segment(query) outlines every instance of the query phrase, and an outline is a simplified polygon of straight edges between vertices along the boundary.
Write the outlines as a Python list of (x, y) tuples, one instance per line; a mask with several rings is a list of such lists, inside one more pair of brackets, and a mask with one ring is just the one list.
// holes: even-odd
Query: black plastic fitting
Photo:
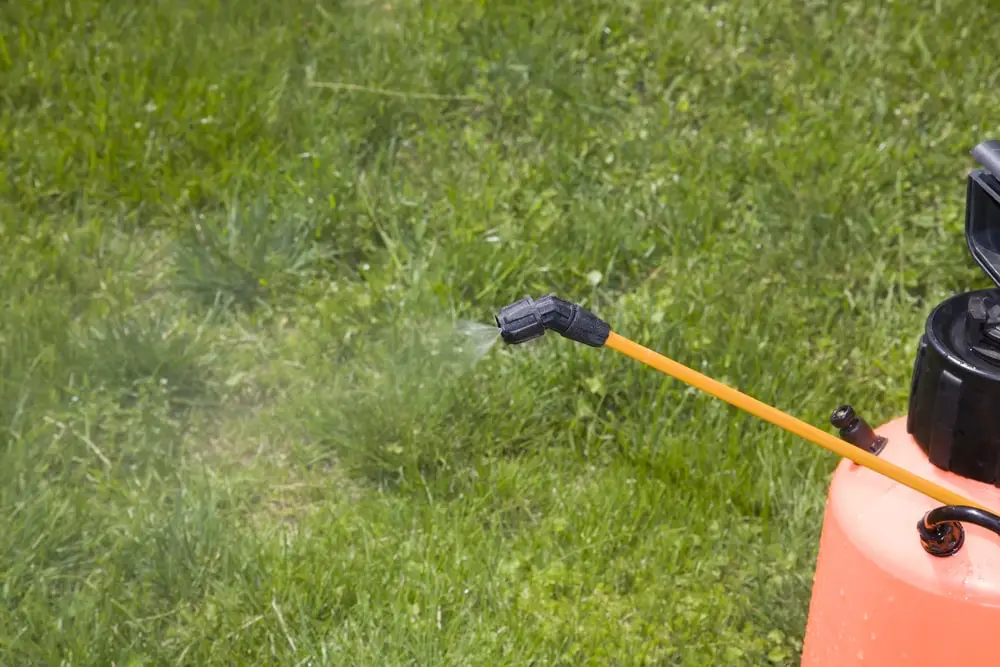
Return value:
[(951, 556), (959, 551), (964, 544), (965, 532), (960, 522), (975, 524), (1000, 536), (1000, 517), (990, 512), (978, 508), (959, 505), (946, 505), (928, 511), (917, 525), (921, 545), (927, 553), (939, 557)]
[(500, 331), (502, 340), (508, 344), (519, 344), (543, 336), (546, 331), (533, 301), (529, 296), (502, 308), (495, 316), (496, 323)]
[(602, 347), (610, 334), (611, 329), (609, 325), (592, 313), (579, 305), (568, 302), (553, 295), (547, 295), (535, 301), (528, 296), (501, 309), (495, 316), (496, 323), (500, 330), (502, 340), (508, 344), (520, 344), (542, 336), (546, 330), (551, 330), (568, 339), (594, 347)]
[(842, 405), (833, 412), (830, 419), (832, 425), (839, 429), (840, 437), (847, 442), (873, 454), (878, 455), (885, 447), (888, 439), (883, 436), (878, 436), (867, 422), (855, 413), (851, 405)]

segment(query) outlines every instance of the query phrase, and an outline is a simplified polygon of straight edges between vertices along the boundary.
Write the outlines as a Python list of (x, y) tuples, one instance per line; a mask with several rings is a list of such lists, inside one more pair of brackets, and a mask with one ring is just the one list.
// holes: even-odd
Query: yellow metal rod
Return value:
[(950, 490), (914, 474), (777, 409), (611, 331), (605, 345), (645, 364), (812, 442), (947, 505), (965, 505), (992, 512), (989, 508), (968, 499)]

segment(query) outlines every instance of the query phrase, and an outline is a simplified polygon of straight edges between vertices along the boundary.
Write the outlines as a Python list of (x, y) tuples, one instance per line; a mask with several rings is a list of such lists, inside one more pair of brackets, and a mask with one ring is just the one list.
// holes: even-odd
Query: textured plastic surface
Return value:
[(523, 299), (503, 308), (495, 317), (502, 339), (508, 344), (517, 344), (542, 336), (547, 328), (569, 339), (594, 347), (602, 347), (606, 341), (611, 330), (608, 324), (586, 309), (552, 295), (547, 295), (535, 301), (530, 298)]
[(505, 343), (512, 344), (519, 344), (543, 336), (546, 331), (534, 302), (531, 298), (524, 298), (509, 305), (500, 310), (495, 317), (496, 322), (501, 332), (501, 336)]
[(911, 386), (907, 428), (933, 464), (940, 468), (977, 481), (1000, 485), (1000, 366), (990, 362), (973, 350), (970, 338), (970, 308), (983, 297), (997, 295), (996, 289), (957, 295), (943, 302), (930, 315), (916, 355)]
[(589, 311), (576, 305), (576, 315), (564, 331), (560, 332), (562, 336), (574, 341), (582, 343), (592, 347), (600, 347), (604, 345), (609, 335), (611, 330), (609, 325)]
[[(995, 637), (1000, 624), (1000, 538), (976, 525), (965, 525), (966, 539), (961, 551), (943, 559), (924, 552), (915, 525), (927, 511), (940, 505), (934, 500), (844, 459), (835, 472), (829, 491), (801, 664), (805, 667), (897, 666), (922, 667), (949, 665), (968, 667), (995, 667), (1000, 661)], [(875, 429), (889, 440), (880, 456), (1000, 512), (1000, 489), (948, 473), (932, 465), (907, 432), (904, 417)]]

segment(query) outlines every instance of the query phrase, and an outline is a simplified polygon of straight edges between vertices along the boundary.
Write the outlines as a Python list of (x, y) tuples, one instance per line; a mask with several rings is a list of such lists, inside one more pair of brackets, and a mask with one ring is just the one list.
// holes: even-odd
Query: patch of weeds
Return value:
[(278, 220), (265, 202), (259, 202), (247, 208), (235, 206), (224, 220), (202, 218), (180, 235), (174, 253), (174, 286), (206, 306), (232, 308), (242, 311), (253, 311), (277, 296), (293, 292), (294, 288), (315, 275), (320, 262), (329, 255), (315, 242), (317, 226), (314, 219), (293, 214)]
[(211, 392), (209, 364), (212, 358), (210, 341), (205, 330), (208, 322), (192, 322), (181, 316), (159, 309), (150, 308), (143, 311), (115, 313), (102, 322), (93, 324), (76, 334), (77, 363), (80, 373), (79, 383), (94, 389), (112, 392), (125, 405), (135, 404), (141, 396), (153, 390), (177, 410), (188, 407)]

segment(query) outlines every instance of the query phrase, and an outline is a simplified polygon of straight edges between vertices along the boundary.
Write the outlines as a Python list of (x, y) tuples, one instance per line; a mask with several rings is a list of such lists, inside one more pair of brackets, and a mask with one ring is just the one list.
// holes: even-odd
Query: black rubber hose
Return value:
[(928, 511), (918, 524), (918, 530), (923, 548), (930, 554), (941, 557), (950, 556), (957, 552), (964, 543), (964, 530), (961, 524), (968, 523), (980, 526), (1000, 536), (1000, 517), (988, 511), (970, 506), (946, 505)]

